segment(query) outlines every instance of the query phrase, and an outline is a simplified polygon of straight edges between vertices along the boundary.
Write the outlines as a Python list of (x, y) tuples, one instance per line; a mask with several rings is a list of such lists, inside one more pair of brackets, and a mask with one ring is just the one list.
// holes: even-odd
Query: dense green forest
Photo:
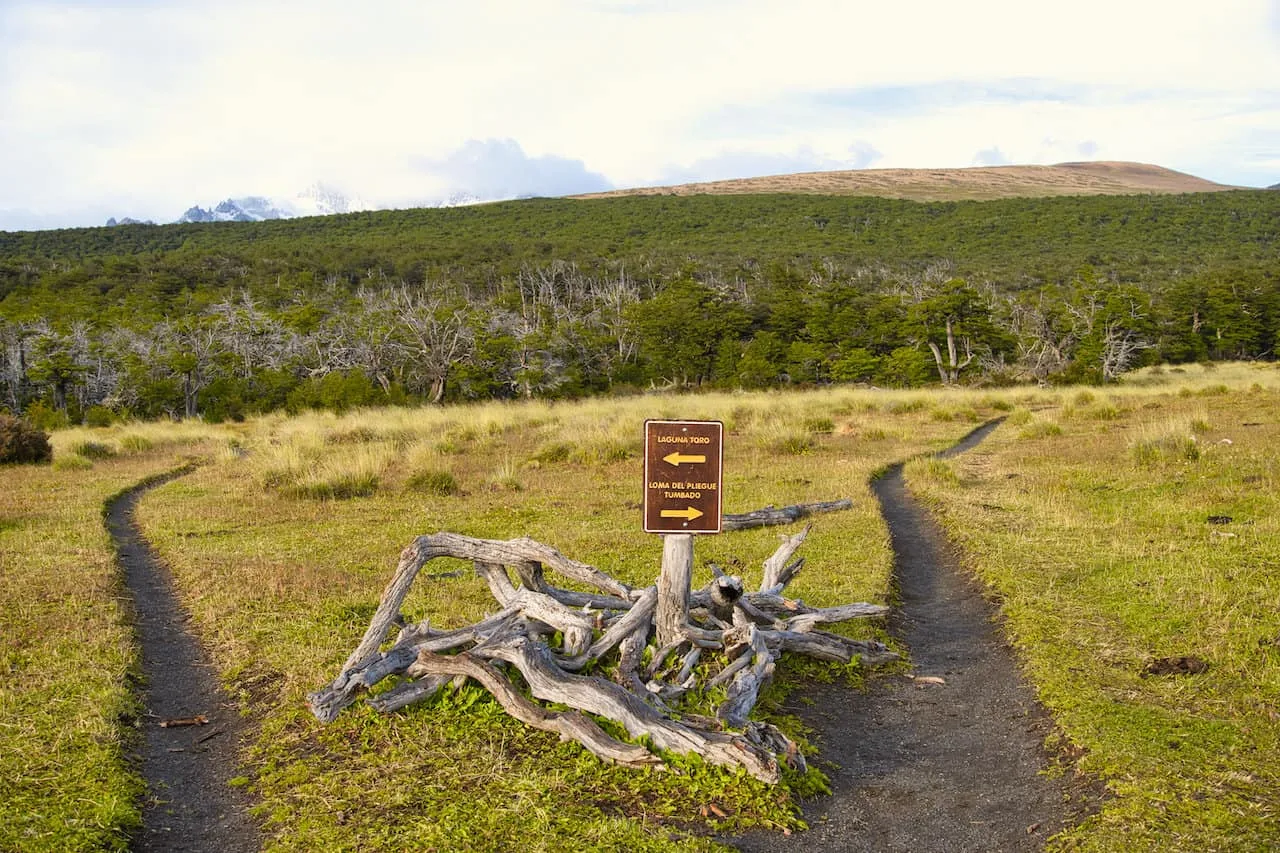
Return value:
[(933, 383), (1106, 382), (1140, 363), (1274, 357), (1280, 326), (1280, 192), (1240, 191), (1207, 194), (1079, 197), (940, 203), (803, 195), (624, 197), (592, 200), (540, 199), (458, 208), (371, 212), (294, 220), (0, 233), (0, 405), (46, 423), (105, 420), (123, 414), (220, 419), (279, 408), (344, 407), (385, 402), (621, 393), (653, 387), (745, 387), (846, 382), (901, 386)]

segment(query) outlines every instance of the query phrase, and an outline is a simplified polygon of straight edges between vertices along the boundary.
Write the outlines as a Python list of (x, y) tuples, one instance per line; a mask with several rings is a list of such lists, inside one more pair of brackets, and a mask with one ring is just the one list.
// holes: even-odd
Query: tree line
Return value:
[[(1033, 200), (945, 205), (787, 196), (713, 200), (660, 199), (617, 206), (541, 200), (460, 211), (396, 212), (245, 226), (122, 226), (135, 232), (118, 237), (101, 228), (0, 236), (0, 406), (45, 422), (104, 421), (122, 414), (223, 419), (272, 410), (521, 397), (564, 397), (690, 387), (760, 388), (850, 381), (891, 386), (1021, 381), (1103, 383), (1142, 363), (1273, 357), (1280, 328), (1280, 265), (1276, 261), (1277, 193), (1222, 193), (1236, 202), (1206, 197)], [(858, 251), (824, 254), (825, 232), (859, 226)], [(725, 232), (725, 221), (758, 232), (709, 246), (702, 231)], [(911, 221), (913, 249), (868, 247), (902, 233), (902, 219)], [(974, 235), (992, 222), (1003, 224), (979, 246), (955, 243), (954, 229)], [(637, 248), (636, 229), (668, 232), (668, 239)], [(1145, 221), (1153, 212), (1181, 224), (1172, 232)], [(1039, 241), (1044, 251), (1019, 263), (1019, 255)], [(1071, 235), (1045, 228), (1075, 222)], [(1236, 223), (1217, 234), (1204, 223)], [(958, 244), (957, 259), (939, 253)]]

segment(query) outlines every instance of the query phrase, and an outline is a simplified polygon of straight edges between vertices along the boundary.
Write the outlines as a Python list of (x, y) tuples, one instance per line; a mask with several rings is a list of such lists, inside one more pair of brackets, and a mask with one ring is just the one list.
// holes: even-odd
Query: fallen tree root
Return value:
[[(715, 764), (739, 768), (771, 784), (780, 778), (779, 763), (803, 770), (804, 761), (797, 746), (775, 727), (748, 718), (781, 653), (793, 652), (828, 661), (877, 664), (897, 657), (881, 644), (817, 630), (819, 625), (884, 614), (888, 608), (862, 603), (815, 609), (783, 593), (804, 562), (792, 557), (809, 532), (809, 528), (784, 540), (765, 565), (759, 592), (745, 593), (742, 579), (719, 572), (705, 589), (688, 590), (691, 543), (670, 541), (658, 583), (638, 590), (532, 539), (483, 540), (445, 532), (417, 537), (405, 550), (364, 635), (332, 683), (308, 695), (308, 707), (324, 723), (385, 679), (397, 677), (393, 687), (367, 699), (374, 708), (389, 713), (471, 679), (483, 686), (509, 714), (528, 725), (572, 739), (601, 759), (630, 767), (661, 767), (662, 759), (640, 744), (624, 742), (606, 732), (589, 715), (617, 722), (633, 739), (647, 738), (657, 751), (698, 755)], [(400, 608), (424, 565), (438, 556), (470, 560), (502, 609), (466, 628), (442, 632), (425, 623), (405, 625)], [(703, 697), (724, 691), (711, 716), (680, 709), (691, 692)], [(564, 589), (547, 582), (548, 569), (595, 592)], [(395, 640), (386, 643), (394, 626), (401, 626)], [(538, 703), (550, 703), (570, 709), (557, 711)], [(457, 572), (427, 576), (435, 582)]]
[(764, 526), (771, 526), (791, 523), (814, 514), (846, 510), (852, 508), (852, 502), (849, 498), (834, 501), (792, 505), (780, 508), (770, 506), (762, 509), (742, 514), (723, 514), (722, 519), (722, 529), (726, 531), (735, 531)]

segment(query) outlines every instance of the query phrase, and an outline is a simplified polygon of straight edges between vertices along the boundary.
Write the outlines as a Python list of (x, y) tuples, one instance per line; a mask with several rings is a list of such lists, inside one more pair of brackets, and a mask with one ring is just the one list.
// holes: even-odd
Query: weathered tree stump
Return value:
[[(603, 730), (588, 714), (618, 722), (632, 738), (647, 737), (657, 750), (699, 755), (712, 763), (743, 768), (754, 777), (772, 783), (780, 779), (779, 760), (801, 770), (805, 763), (794, 743), (774, 727), (748, 718), (781, 653), (793, 652), (829, 661), (874, 665), (897, 657), (879, 642), (853, 640), (818, 629), (819, 625), (884, 614), (887, 607), (860, 603), (817, 609), (782, 594), (804, 562), (792, 557), (809, 532), (808, 528), (784, 540), (765, 564), (759, 592), (747, 593), (742, 579), (712, 568), (716, 577), (703, 589), (691, 590), (692, 536), (683, 533), (665, 536), (662, 572), (656, 584), (638, 590), (532, 539), (483, 540), (446, 532), (417, 537), (405, 550), (365, 634), (332, 683), (308, 695), (308, 707), (321, 722), (329, 722), (367, 690), (392, 675), (399, 679), (393, 688), (367, 700), (378, 710), (389, 713), (471, 679), (482, 685), (517, 720), (576, 741), (602, 759), (627, 766), (661, 766), (663, 760), (643, 746), (618, 740)], [(425, 622), (402, 626), (393, 642), (386, 643), (392, 627), (403, 624), (399, 608), (424, 565), (439, 556), (469, 560), (488, 585), (500, 609), (495, 614), (465, 628), (440, 632)], [(724, 692), (713, 717), (681, 712), (682, 698), (697, 688)], [(549, 570), (594, 592), (552, 586), (545, 578)], [(556, 712), (538, 702), (553, 703), (573, 710)]]

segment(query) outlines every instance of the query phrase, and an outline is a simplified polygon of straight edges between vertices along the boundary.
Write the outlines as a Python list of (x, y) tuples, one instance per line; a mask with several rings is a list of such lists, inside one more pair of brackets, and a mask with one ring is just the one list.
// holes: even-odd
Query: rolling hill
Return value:
[(793, 193), (870, 196), (925, 201), (981, 200), (1024, 197), (1190, 193), (1241, 189), (1150, 164), (1110, 161), (1064, 163), (1051, 166), (1003, 166), (937, 169), (872, 169), (814, 172), (621, 190), (575, 197), (581, 198), (635, 195), (671, 195)]

